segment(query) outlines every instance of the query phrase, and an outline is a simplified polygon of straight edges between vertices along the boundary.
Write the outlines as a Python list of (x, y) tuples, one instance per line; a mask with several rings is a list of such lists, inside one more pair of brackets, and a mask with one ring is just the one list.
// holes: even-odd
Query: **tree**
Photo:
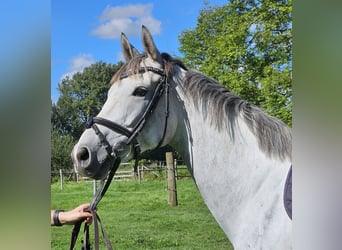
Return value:
[(65, 135), (70, 135), (74, 140), (78, 140), (78, 139), (84, 130), (84, 125), (90, 115), (96, 115), (101, 109), (107, 97), (107, 93), (109, 89), (109, 83), (112, 77), (122, 65), (121, 61), (117, 65), (107, 64), (102, 62), (98, 62), (86, 68), (81, 72), (74, 74), (71, 78), (69, 77), (64, 78), (58, 85), (58, 89), (61, 94), (56, 104), (52, 105), (52, 116), (51, 120), (53, 128), (59, 131), (60, 134)]
[(51, 171), (55, 171), (62, 168), (63, 169), (71, 169), (73, 165), (72, 166), (72, 161), (70, 156), (73, 146), (75, 142), (71, 136), (67, 134), (66, 136), (62, 134), (56, 130), (52, 130), (51, 135)]
[(291, 22), (292, 0), (230, 0), (227, 5), (220, 7), (208, 7), (200, 12), (195, 29), (183, 31), (179, 36), (180, 50), (184, 55), (184, 63), (214, 78), (244, 99), (263, 108), (266, 112), (279, 118), (288, 124), (292, 125), (292, 91), (291, 87), (292, 57), (291, 51), (292, 47), (292, 26)]
[(64, 78), (59, 84), (58, 89), (61, 94), (56, 104), (52, 104), (51, 121), (52, 126), (51, 137), (51, 166), (52, 170), (63, 168), (71, 169), (72, 165), (70, 154), (74, 145), (77, 141), (84, 130), (84, 125), (89, 115), (96, 115), (100, 110), (104, 104), (109, 87), (109, 83), (112, 77), (122, 65), (121, 61), (115, 65), (98, 62), (86, 68), (83, 72), (79, 72), (70, 77)]

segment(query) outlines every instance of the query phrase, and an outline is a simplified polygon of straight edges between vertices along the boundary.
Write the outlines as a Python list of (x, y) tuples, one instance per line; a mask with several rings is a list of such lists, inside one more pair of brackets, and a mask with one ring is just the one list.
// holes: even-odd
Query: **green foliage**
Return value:
[(72, 149), (75, 142), (71, 136), (67, 134), (65, 135), (61, 134), (60, 132), (56, 130), (52, 130), (51, 133), (51, 171), (55, 171), (61, 168), (68, 169), (72, 169), (72, 161), (70, 155)]
[[(180, 51), (184, 53), (184, 61), (187, 65), (200, 71), (216, 79), (245, 100), (262, 107), (266, 112), (279, 118), (288, 124), (292, 125), (292, 90), (291, 86), (292, 58), (291, 52), (292, 46), (292, 26), (291, 22), (292, 0), (282, 0), (278, 1), (266, 0), (231, 0), (227, 5), (220, 7), (208, 7), (200, 12), (196, 28), (182, 32), (179, 37), (181, 46)], [(57, 103), (53, 104), (51, 117), (52, 127), (52, 168), (71, 166), (70, 153), (73, 145), (78, 139), (84, 129), (84, 124), (89, 115), (95, 115), (99, 112), (105, 101), (111, 78), (122, 65), (121, 62), (115, 65), (98, 62), (71, 76), (64, 78), (59, 84), (60, 96)], [(164, 158), (165, 150), (170, 151), (169, 147), (157, 151), (145, 153), (142, 157), (150, 159)]]
[(171, 146), (167, 145), (166, 146), (149, 151), (143, 152), (140, 157), (142, 159), (158, 161), (165, 161), (165, 153), (168, 152), (173, 152), (173, 157), (176, 159), (181, 160), (182, 158), (180, 154), (174, 150)]
[(292, 14), (292, 0), (273, 1), (269, 0), (231, 0), (228, 4), (221, 7), (208, 7), (200, 12), (195, 29), (185, 31), (180, 34), (179, 39), (181, 45), (180, 50), (184, 55), (184, 63), (214, 78), (244, 99), (263, 108), (266, 112), (279, 118), (288, 124), (292, 125), (292, 91), (291, 84), (292, 56), (291, 52), (292, 46)]
[[(166, 180), (143, 181), (139, 185), (138, 181), (114, 181), (109, 188), (105, 196), (101, 201), (97, 209), (114, 249), (214, 249), (234, 249), (204, 203), (192, 179), (185, 179), (177, 181), (177, 188), (179, 205), (173, 208), (167, 204)], [(58, 183), (51, 185), (51, 208), (69, 210), (82, 203), (90, 202), (92, 195), (92, 181), (82, 183), (68, 183), (64, 185), (64, 189), (60, 191)], [(72, 227), (68, 226), (51, 228), (51, 250), (68, 249)], [(80, 249), (81, 232), (75, 249)], [(106, 249), (101, 237), (100, 249)], [(91, 231), (91, 237), (93, 242), (93, 231)]]
[(66, 77), (60, 82), (58, 87), (60, 94), (58, 101), (52, 105), (51, 122), (52, 124), (51, 139), (52, 148), (51, 153), (51, 166), (52, 170), (56, 170), (60, 168), (72, 168), (72, 164), (70, 155), (72, 148), (84, 130), (84, 124), (90, 115), (96, 115), (100, 110), (104, 104), (109, 87), (109, 83), (112, 77), (122, 65), (122, 62), (115, 65), (107, 64), (102, 62), (98, 62), (86, 68), (82, 72), (78, 72), (71, 77)]
[(70, 134), (76, 141), (80, 136), (84, 129), (84, 124), (90, 115), (96, 115), (101, 109), (106, 99), (110, 81), (112, 77), (122, 65), (122, 63), (118, 63), (117, 65), (107, 64), (103, 62), (98, 62), (86, 68), (81, 72), (74, 74), (72, 78), (66, 77), (59, 84), (58, 89), (61, 94), (56, 104), (52, 105), (52, 122), (53, 128), (58, 130), (61, 134)]

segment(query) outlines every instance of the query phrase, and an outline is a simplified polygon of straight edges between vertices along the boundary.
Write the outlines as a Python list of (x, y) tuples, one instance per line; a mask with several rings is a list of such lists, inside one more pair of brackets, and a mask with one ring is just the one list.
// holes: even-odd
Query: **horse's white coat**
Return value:
[[(220, 132), (205, 120), (199, 107), (195, 107), (194, 103), (176, 86), (180, 99), (184, 100), (177, 109), (187, 111), (173, 113), (180, 115), (177, 119), (180, 125), (174, 136), (175, 140), (169, 143), (185, 156), (199, 190), (208, 207), (236, 249), (291, 249), (291, 222), (284, 209), (283, 202), (283, 193), (286, 175), (291, 164), (290, 160), (282, 161), (269, 158), (260, 150), (256, 138), (241, 118), (238, 122), (238, 130), (233, 141), (227, 132)], [(181, 138), (186, 138), (187, 142), (183, 142)], [(185, 120), (183, 113), (187, 114)], [(188, 123), (191, 128), (186, 128)]]
[[(181, 81), (185, 74), (184, 70), (179, 68), (176, 75), (170, 83), (170, 115), (168, 121), (168, 126), (164, 144), (169, 144), (182, 154), (205, 202), (213, 215), (232, 243), (235, 249), (291, 249), (291, 221), (285, 211), (283, 204), (283, 192), (287, 173), (291, 163), (290, 159), (280, 160), (275, 157), (271, 158), (260, 149), (256, 138), (242, 118), (238, 118), (234, 140), (227, 131), (219, 130), (210, 124), (209, 120), (204, 117), (204, 111), (197, 107), (190, 94), (185, 92)], [(107, 102), (98, 116), (114, 121), (130, 128), (146, 105), (148, 98), (138, 98), (131, 95), (135, 87), (142, 85), (151, 89), (160, 76), (153, 73), (148, 72), (139, 77), (130, 77), (125, 79), (120, 83), (115, 83), (110, 89)], [(165, 121), (164, 110), (164, 102), (160, 102), (152, 116), (150, 117), (138, 139), (143, 151), (154, 148), (159, 142)], [(98, 140), (94, 132), (90, 130), (84, 133), (75, 147), (74, 151), (85, 144), (94, 150), (99, 149)], [(114, 144), (123, 138), (105, 127), (99, 126), (110, 142)], [(147, 50), (148, 59), (144, 61), (144, 65), (162, 66), (160, 62), (153, 62), (152, 57)], [(143, 36), (150, 38), (149, 32), (143, 27)], [(153, 44), (144, 44), (144, 48), (156, 46)], [(133, 156), (129, 155), (127, 160)]]

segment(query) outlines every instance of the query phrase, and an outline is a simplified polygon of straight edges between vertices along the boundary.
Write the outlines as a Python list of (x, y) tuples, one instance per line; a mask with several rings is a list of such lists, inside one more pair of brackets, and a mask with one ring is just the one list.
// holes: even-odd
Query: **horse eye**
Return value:
[(145, 96), (148, 90), (146, 89), (148, 88), (142, 87), (138, 87), (134, 90), (133, 95), (136, 96), (141, 96), (141, 97)]

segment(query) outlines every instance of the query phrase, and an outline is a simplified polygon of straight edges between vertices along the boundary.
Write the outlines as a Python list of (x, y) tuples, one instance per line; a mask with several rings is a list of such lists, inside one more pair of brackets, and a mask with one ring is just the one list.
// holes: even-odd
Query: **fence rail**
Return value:
[[(117, 171), (114, 176), (114, 180), (138, 180), (140, 184), (140, 181), (145, 178), (146, 172), (157, 178), (164, 177), (165, 175), (167, 182), (167, 190), (169, 199), (168, 203), (172, 206), (178, 206), (177, 197), (177, 193), (176, 180), (180, 178), (191, 177), (187, 171), (186, 172), (182, 171), (182, 175), (179, 175), (179, 171), (186, 169), (184, 166), (180, 167), (177, 160), (173, 160), (172, 153), (167, 151), (166, 156), (167, 162), (159, 162), (159, 164), (142, 164), (137, 166), (137, 171), (132, 168), (127, 170), (123, 170)], [(63, 171), (60, 168), (59, 171), (51, 171), (51, 179), (55, 175), (59, 176), (60, 188), (63, 189), (64, 180), (63, 176), (66, 175), (68, 176), (67, 180), (70, 180), (74, 176), (77, 183), (80, 179), (79, 175), (72, 170), (67, 171)], [(82, 181), (93, 181), (93, 192), (95, 196), (97, 188), (97, 181), (88, 179), (90, 178), (81, 177)], [(120, 165), (130, 165), (130, 163), (124, 163)]]
[[(167, 167), (165, 161), (161, 161), (161, 162), (149, 164), (139, 164), (136, 173), (133, 169), (133, 164), (129, 163), (123, 163), (119, 165), (125, 169), (121, 170), (119, 169), (114, 176), (114, 180), (118, 181), (129, 180), (136, 180), (140, 181), (146, 178), (159, 178), (167, 175)], [(66, 170), (61, 168), (60, 170), (51, 171), (51, 177), (53, 181), (57, 181), (61, 183), (61, 185), (66, 181), (73, 181), (77, 182), (82, 181), (92, 181), (92, 179), (87, 177), (83, 177), (81, 176), (73, 170)], [(175, 179), (187, 178), (192, 177), (187, 170), (187, 168), (183, 165), (183, 161), (179, 161), (175, 160), (174, 162), (175, 166)], [(132, 168), (129, 168), (130, 165)]]

